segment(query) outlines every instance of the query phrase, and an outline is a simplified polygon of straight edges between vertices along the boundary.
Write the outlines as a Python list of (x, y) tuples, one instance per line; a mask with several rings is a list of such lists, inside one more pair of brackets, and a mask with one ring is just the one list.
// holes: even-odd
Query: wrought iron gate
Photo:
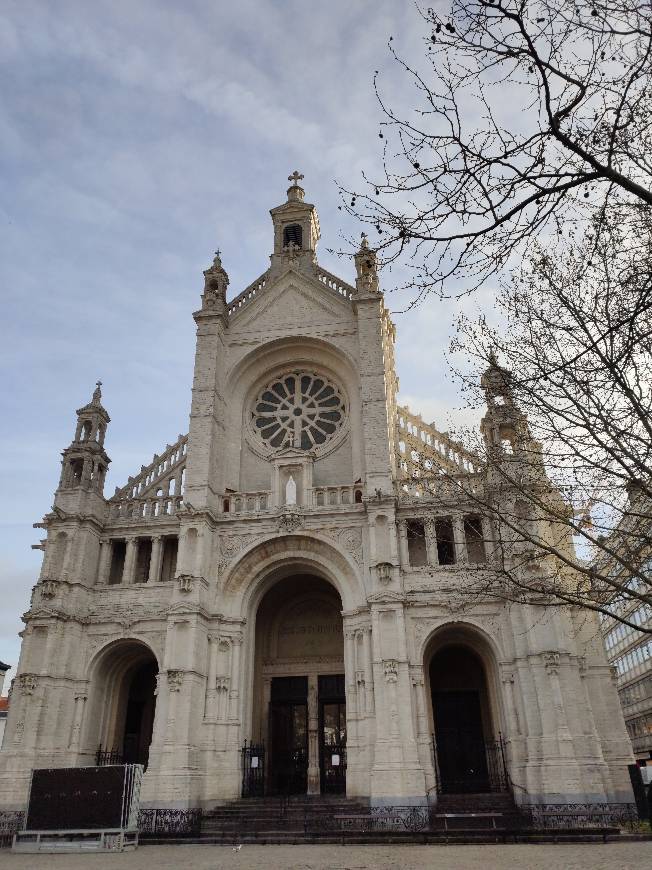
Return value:
[(264, 743), (252, 743), (248, 745), (246, 739), (241, 751), (242, 755), (242, 797), (248, 797), (263, 796), (265, 791), (265, 747)]

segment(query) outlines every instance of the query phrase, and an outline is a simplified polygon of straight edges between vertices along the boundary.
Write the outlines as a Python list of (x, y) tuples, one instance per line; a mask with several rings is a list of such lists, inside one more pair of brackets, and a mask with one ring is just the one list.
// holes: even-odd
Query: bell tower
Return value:
[(309, 271), (316, 263), (316, 250), (320, 235), (319, 220), (315, 206), (304, 201), (305, 191), (298, 183), (305, 177), (295, 170), (287, 179), (294, 183), (287, 189), (287, 202), (270, 210), (274, 228), (274, 250), (271, 256), (271, 266), (270, 273), (274, 275), (279, 274), (291, 263), (301, 271)]
[(58, 488), (55, 494), (55, 505), (68, 513), (94, 513), (103, 517), (104, 513), (103, 487), (110, 460), (104, 449), (104, 441), (110, 418), (101, 403), (101, 381), (98, 381), (91, 400), (88, 404), (77, 410), (77, 425), (72, 443), (62, 453), (62, 469)]

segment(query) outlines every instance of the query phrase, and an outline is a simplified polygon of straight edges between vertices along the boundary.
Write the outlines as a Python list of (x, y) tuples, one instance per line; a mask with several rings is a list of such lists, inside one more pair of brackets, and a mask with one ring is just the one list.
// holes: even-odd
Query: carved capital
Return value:
[(215, 684), (215, 688), (218, 694), (224, 693), (228, 693), (230, 684), (230, 677), (226, 675), (221, 675), (216, 677)]
[(167, 672), (167, 681), (170, 692), (179, 692), (181, 688), (184, 676), (184, 671), (177, 669), (169, 669)]
[(43, 598), (52, 598), (57, 594), (59, 587), (59, 583), (56, 579), (48, 577), (44, 577), (42, 581), (38, 584), (37, 588)]
[(38, 676), (30, 673), (23, 673), (18, 676), (18, 686), (21, 693), (27, 696), (32, 695), (38, 686)]
[(177, 583), (179, 591), (183, 593), (189, 593), (192, 591), (194, 583), (194, 579), (192, 575), (186, 574), (180, 574), (177, 578)]
[(560, 660), (560, 656), (558, 652), (553, 651), (543, 652), (544, 664), (548, 675), (557, 675), (559, 670)]
[(383, 660), (384, 675), (386, 682), (390, 684), (398, 682), (398, 662), (395, 660)]
[(388, 562), (381, 562), (376, 565), (376, 571), (379, 582), (385, 585), (389, 584), (392, 579), (392, 564)]

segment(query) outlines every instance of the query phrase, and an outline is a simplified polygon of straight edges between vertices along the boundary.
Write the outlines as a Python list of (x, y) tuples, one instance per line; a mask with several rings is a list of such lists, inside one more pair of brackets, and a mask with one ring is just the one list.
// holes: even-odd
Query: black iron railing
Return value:
[(141, 809), (138, 816), (138, 827), (140, 834), (146, 838), (151, 837), (165, 837), (196, 836), (200, 835), (202, 814), (201, 809), (164, 809)]
[(242, 797), (259, 797), (264, 795), (265, 791), (265, 747), (264, 743), (255, 743), (247, 744), (246, 739), (241, 751), (242, 757)]
[(343, 794), (346, 790), (346, 743), (334, 743), (328, 744), (324, 743), (321, 748), (321, 789), (323, 794)]
[(124, 757), (123, 753), (117, 750), (111, 750), (103, 749), (101, 744), (96, 751), (95, 760), (96, 767), (103, 766), (123, 764), (124, 762)]
[(496, 741), (476, 741), (471, 744), (467, 739), (458, 745), (448, 735), (445, 746), (441, 748), (445, 757), (441, 758), (435, 735), (432, 735), (433, 759), (436, 789), (437, 793), (461, 793), (506, 792), (510, 790), (510, 782), (507, 770), (504, 741), (500, 732)]

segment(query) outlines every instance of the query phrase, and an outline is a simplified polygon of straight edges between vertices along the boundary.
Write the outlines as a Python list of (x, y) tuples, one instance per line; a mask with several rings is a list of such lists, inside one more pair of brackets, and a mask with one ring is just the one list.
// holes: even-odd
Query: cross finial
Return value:
[(289, 181), (292, 181), (294, 186), (298, 186), (300, 180), (304, 180), (304, 175), (295, 170), (288, 178)]
[(96, 388), (94, 392), (93, 391), (92, 403), (99, 404), (101, 400), (101, 389), (102, 383), (100, 379), (96, 383)]

